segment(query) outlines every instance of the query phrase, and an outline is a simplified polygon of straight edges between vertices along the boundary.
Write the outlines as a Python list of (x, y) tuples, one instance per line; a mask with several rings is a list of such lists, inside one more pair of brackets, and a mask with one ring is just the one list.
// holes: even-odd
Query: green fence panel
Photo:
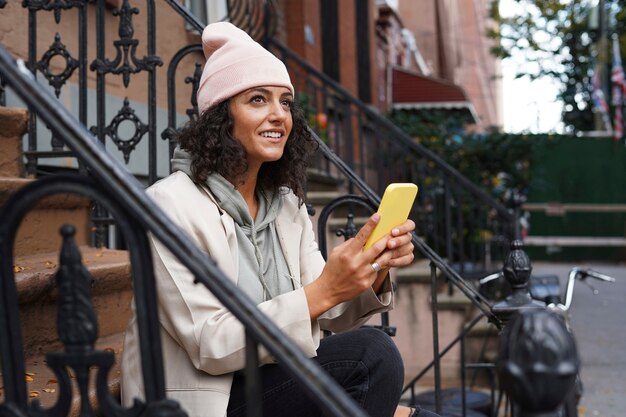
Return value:
[[(558, 136), (536, 142), (532, 148), (530, 168), (530, 184), (528, 198), (528, 203), (561, 203), (626, 205), (626, 148), (623, 143), (607, 138), (589, 138)], [(567, 212), (561, 215), (547, 214), (543, 212), (531, 211), (530, 216), (530, 236), (624, 237), (626, 230), (626, 213), (591, 213)], [(533, 259), (580, 261), (597, 260), (624, 261), (626, 252), (624, 247), (527, 247)]]

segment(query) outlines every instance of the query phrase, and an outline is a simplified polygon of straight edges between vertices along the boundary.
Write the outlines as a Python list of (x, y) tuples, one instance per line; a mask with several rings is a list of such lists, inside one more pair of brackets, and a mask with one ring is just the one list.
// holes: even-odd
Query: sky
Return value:
[[(526, 77), (518, 79), (514, 79), (517, 67), (521, 64), (523, 57), (513, 57), (502, 61), (503, 91), (503, 105), (504, 131), (511, 133), (532, 132), (530, 133), (563, 132), (563, 126), (559, 119), (562, 108), (562, 103), (556, 99), (559, 92), (559, 85), (548, 77), (531, 81)], [(512, 13), (517, 6), (513, 0), (500, 0), (500, 13), (504, 16)]]
[(559, 91), (558, 85), (553, 80), (546, 77), (532, 81), (527, 78), (514, 79), (516, 63), (512, 58), (502, 61), (503, 89), (503, 108), (504, 132), (515, 133), (529, 132), (533, 133), (562, 132), (563, 126), (560, 120), (562, 107), (562, 103), (556, 99)]

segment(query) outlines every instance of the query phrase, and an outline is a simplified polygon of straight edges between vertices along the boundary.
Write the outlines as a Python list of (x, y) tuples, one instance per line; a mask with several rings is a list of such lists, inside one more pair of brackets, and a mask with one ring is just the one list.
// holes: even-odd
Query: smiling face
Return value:
[(230, 99), (229, 107), (233, 120), (232, 136), (240, 142), (247, 152), (248, 173), (257, 172), (264, 162), (276, 161), (282, 157), (285, 145), (293, 126), (291, 111), (293, 97), (289, 88), (266, 86), (252, 88), (241, 93)]

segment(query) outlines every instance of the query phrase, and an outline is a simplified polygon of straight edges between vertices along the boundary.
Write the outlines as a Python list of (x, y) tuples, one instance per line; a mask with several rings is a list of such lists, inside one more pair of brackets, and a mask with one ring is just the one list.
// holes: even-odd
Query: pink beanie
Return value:
[(253, 87), (264, 86), (283, 86), (289, 89), (295, 95), (286, 67), (281, 61), (254, 40), (246, 33), (230, 23), (226, 22), (220, 22), (207, 25), (203, 32), (202, 39), (204, 53), (207, 60), (201, 77), (197, 93), (197, 100), (200, 113), (224, 100)]

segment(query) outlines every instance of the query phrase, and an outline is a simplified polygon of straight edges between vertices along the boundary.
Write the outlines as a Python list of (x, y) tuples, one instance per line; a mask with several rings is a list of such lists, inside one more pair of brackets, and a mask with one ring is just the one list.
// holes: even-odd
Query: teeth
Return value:
[(261, 136), (273, 138), (280, 138), (282, 135), (280, 133), (276, 132), (265, 132), (261, 133)]

